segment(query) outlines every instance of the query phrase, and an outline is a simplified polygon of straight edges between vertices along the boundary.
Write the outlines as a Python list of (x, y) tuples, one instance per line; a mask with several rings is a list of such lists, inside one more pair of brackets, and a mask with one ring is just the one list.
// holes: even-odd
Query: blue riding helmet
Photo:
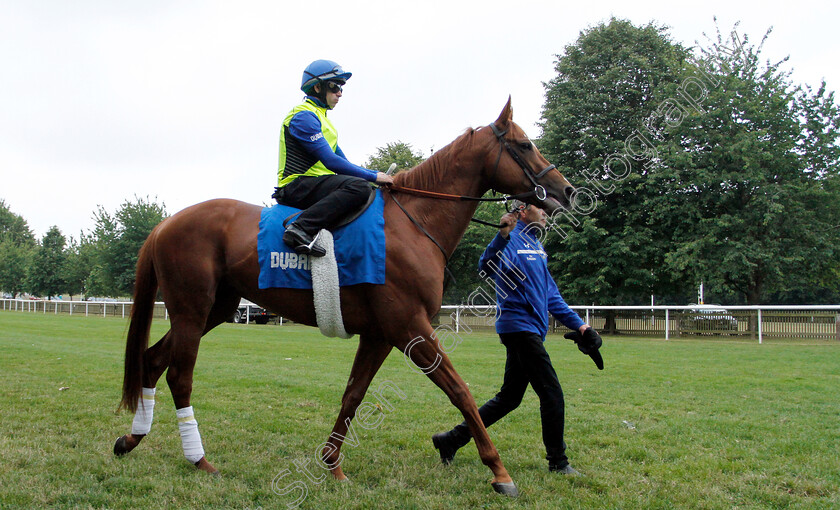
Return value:
[(343, 84), (351, 77), (352, 73), (344, 71), (340, 65), (333, 61), (327, 60), (316, 60), (309, 65), (303, 72), (301, 90), (305, 93), (309, 94), (311, 88), (316, 84), (323, 81), (335, 81)]

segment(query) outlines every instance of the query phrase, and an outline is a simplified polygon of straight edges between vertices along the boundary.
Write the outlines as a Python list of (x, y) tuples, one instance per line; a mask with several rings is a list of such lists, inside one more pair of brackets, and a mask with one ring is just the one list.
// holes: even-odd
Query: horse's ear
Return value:
[(508, 100), (504, 108), (495, 123), (497, 127), (503, 128), (509, 124), (512, 120), (512, 116), (511, 97), (509, 96)]

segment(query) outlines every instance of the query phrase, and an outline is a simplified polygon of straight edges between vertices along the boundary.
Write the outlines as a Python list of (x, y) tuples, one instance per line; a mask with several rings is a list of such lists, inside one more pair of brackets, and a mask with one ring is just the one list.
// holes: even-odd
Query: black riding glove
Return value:
[(604, 362), (599, 350), (603, 342), (603, 340), (594, 328), (588, 327), (582, 335), (579, 331), (572, 331), (565, 334), (564, 337), (574, 341), (577, 345), (578, 349), (583, 353), (590, 356), (599, 370), (603, 370), (604, 366)]

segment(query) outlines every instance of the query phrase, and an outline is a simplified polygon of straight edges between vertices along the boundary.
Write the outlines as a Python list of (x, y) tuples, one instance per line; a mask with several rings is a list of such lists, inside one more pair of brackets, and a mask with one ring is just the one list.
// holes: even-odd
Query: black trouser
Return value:
[(292, 220), (295, 224), (310, 235), (314, 235), (323, 228), (330, 229), (339, 223), (341, 219), (356, 211), (367, 201), (371, 189), (367, 181), (358, 177), (343, 175), (326, 175), (317, 177), (307, 176), (298, 177), (283, 188), (282, 203), (304, 210)]
[[(543, 345), (543, 338), (537, 334), (528, 332), (500, 334), (501, 341), (506, 346), (507, 354), (503, 383), (499, 392), (478, 410), (484, 425), (488, 428), (519, 406), (529, 383), (539, 397), (543, 440), (547, 453), (547, 458), (551, 464), (562, 467), (569, 463), (565, 453), (566, 445), (564, 441), (564, 396), (558, 379), (548, 354)], [(452, 430), (453, 439), (462, 444), (469, 442), (471, 435), (465, 421)]]

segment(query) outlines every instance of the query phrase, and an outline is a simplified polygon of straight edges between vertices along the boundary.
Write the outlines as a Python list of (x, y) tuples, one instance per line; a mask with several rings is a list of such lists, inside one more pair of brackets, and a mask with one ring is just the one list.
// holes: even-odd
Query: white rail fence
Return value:
[[(817, 339), (840, 341), (840, 305), (734, 305), (730, 306), (704, 305), (673, 306), (669, 305), (641, 306), (577, 306), (570, 306), (596, 329), (607, 334), (648, 335), (666, 338), (707, 335), (739, 337), (757, 339), (760, 344), (766, 338)], [(8, 299), (0, 299), (0, 310), (32, 313), (77, 315), (127, 318), (130, 314), (132, 302), (72, 301), (59, 301)], [(492, 305), (444, 305), (433, 323), (461, 333), (476, 330), (490, 331), (494, 329), (496, 307)], [(154, 318), (168, 319), (168, 313), (163, 302), (156, 302)], [(550, 333), (563, 333), (567, 329), (552, 318), (550, 322)]]
[[(666, 340), (676, 336), (685, 337), (706, 335), (756, 338), (760, 344), (766, 338), (817, 339), (840, 341), (840, 305), (734, 305), (730, 306), (708, 305), (673, 306), (669, 305), (641, 306), (592, 306), (569, 305), (589, 324), (601, 332), (613, 334), (664, 336)], [(460, 306), (444, 306), (436, 318), (435, 325), (449, 326), (457, 332), (463, 330), (492, 330), (495, 322), (496, 306)], [(566, 328), (551, 318), (549, 332), (558, 333), (566, 332)]]
[[(6, 311), (19, 311), (32, 313), (80, 315), (85, 316), (118, 317), (125, 318), (129, 317), (133, 301), (84, 301), (5, 299), (0, 299), (2, 303), (1, 310)], [(163, 302), (155, 302), (154, 318), (168, 319), (168, 313)]]

